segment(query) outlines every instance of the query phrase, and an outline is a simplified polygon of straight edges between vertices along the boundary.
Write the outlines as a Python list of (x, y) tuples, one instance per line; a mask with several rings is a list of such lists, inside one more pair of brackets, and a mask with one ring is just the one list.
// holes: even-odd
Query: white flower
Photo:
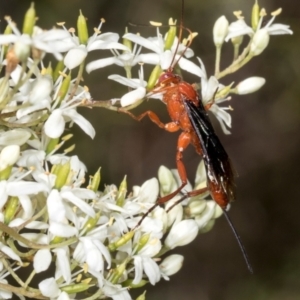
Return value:
[(0, 146), (17, 145), (21, 146), (21, 145), (25, 144), (30, 137), (31, 136), (30, 132), (24, 129), (18, 128), (16, 129), (14, 129), (7, 131), (0, 132)]
[(120, 102), (122, 107), (124, 107), (132, 104), (144, 98), (146, 94), (146, 89), (147, 83), (148, 82), (144, 81), (144, 77), (143, 66), (141, 65), (139, 73), (139, 79), (131, 79), (117, 75), (110, 75), (108, 78), (115, 81), (134, 89), (134, 90), (127, 93), (121, 97)]
[(110, 254), (107, 248), (98, 240), (91, 237), (80, 237), (80, 241), (74, 251), (73, 256), (75, 260), (82, 264), (82, 263), (86, 262), (90, 270), (103, 273), (104, 271), (104, 258), (109, 266), (106, 267), (110, 268), (111, 260)]
[(50, 265), (51, 261), (52, 258), (51, 253), (48, 249), (40, 249), (42, 250), (38, 250), (34, 256), (33, 265), (35, 272), (38, 273), (42, 272), (48, 269)]
[(174, 275), (176, 273), (180, 270), (183, 264), (184, 257), (182, 255), (176, 254), (172, 254), (164, 259), (160, 265), (159, 267), (161, 271), (162, 274), (166, 280), (168, 280), (168, 276)]
[(205, 67), (201, 59), (197, 57), (200, 64), (203, 75), (201, 78), (201, 89), (202, 101), (205, 107), (208, 107), (210, 111), (214, 114), (220, 123), (222, 129), (225, 134), (229, 134), (231, 132), (225, 127), (227, 126), (231, 129), (231, 115), (225, 111), (229, 108), (220, 107), (216, 104), (225, 101), (224, 99), (214, 99), (214, 96), (218, 90), (220, 90), (224, 87), (218, 81), (215, 76), (211, 76), (208, 80), (206, 72)]
[(249, 77), (238, 84), (235, 89), (236, 89), (237, 94), (242, 95), (252, 93), (258, 90), (264, 85), (266, 81), (264, 78), (260, 77)]
[(62, 248), (58, 248), (51, 250), (55, 253), (56, 253), (56, 278), (60, 278), (62, 276), (67, 284), (71, 283), (71, 270), (70, 263), (71, 265), (69, 254), (69, 248), (67, 247), (60, 247)]
[(39, 290), (40, 290), (43, 296), (52, 298), (56, 298), (59, 296), (60, 292), (59, 286), (58, 285), (53, 277), (51, 277), (40, 282), (38, 286), (39, 286)]
[(293, 34), (292, 30), (289, 29), (290, 26), (282, 24), (272, 24), (274, 21), (276, 16), (280, 14), (281, 13), (281, 9), (279, 9), (271, 14), (272, 18), (268, 21), (266, 25), (262, 27), (263, 21), (263, 19), (266, 14), (265, 10), (263, 9), (260, 14), (261, 16), (256, 31), (255, 31), (249, 26), (246, 23), (241, 17), (237, 21), (233, 22), (229, 25), (228, 34), (226, 37), (225, 41), (227, 41), (232, 38), (244, 35), (248, 35), (253, 36), (253, 35), (261, 30), (263, 30), (269, 35), (270, 35)]
[(16, 145), (11, 145), (3, 148), (0, 154), (0, 172), (9, 166), (10, 166), (14, 165), (18, 159), (20, 155), (20, 146)]
[(58, 29), (52, 29), (48, 31), (43, 31), (35, 26), (33, 34), (31, 37), (27, 34), (21, 34), (13, 22), (8, 18), (6, 19), (13, 32), (12, 34), (6, 34), (0, 35), (0, 45), (9, 44), (14, 44), (17, 48), (17, 52), (25, 51), (29, 53), (30, 48), (29, 47), (37, 49), (47, 53), (51, 53), (55, 56), (57, 60), (61, 60), (62, 58), (59, 47), (60, 43), (64, 43), (64, 40), (69, 39), (69, 35), (66, 31)]
[(225, 16), (222, 16), (218, 18), (214, 25), (213, 30), (213, 34), (214, 44), (217, 46), (222, 45), (228, 32), (228, 27), (229, 23)]
[(95, 50), (113, 49), (128, 50), (128, 48), (121, 44), (117, 42), (119, 38), (119, 35), (115, 33), (108, 33), (100, 34), (100, 30), (102, 26), (103, 22), (101, 21), (98, 28), (94, 29), (94, 33), (88, 40), (87, 45), (80, 44), (79, 39), (75, 34), (73, 30), (68, 30), (63, 26), (65, 32), (69, 34), (70, 39), (72, 43), (72, 48), (69, 50), (64, 59), (64, 63), (67, 68), (72, 69), (80, 65), (84, 60), (89, 52)]
[(182, 221), (174, 225), (171, 229), (165, 241), (165, 244), (168, 248), (173, 249), (179, 246), (183, 246), (190, 243), (191, 242), (195, 239), (198, 233), (198, 228), (197, 223), (193, 220), (182, 220)]
[(91, 123), (87, 120), (81, 115), (75, 109), (80, 103), (81, 94), (79, 94), (74, 96), (72, 100), (67, 102), (65, 101), (62, 102), (59, 108), (52, 107), (52, 112), (46, 122), (44, 126), (45, 133), (51, 138), (58, 138), (63, 134), (65, 127), (66, 122), (71, 121), (75, 123), (87, 134), (93, 139), (95, 135), (95, 131)]
[(148, 278), (151, 284), (154, 285), (159, 281), (161, 276), (159, 267), (158, 266), (156, 262), (151, 258), (146, 256), (142, 256), (138, 255), (139, 256), (134, 256), (135, 276), (133, 282), (133, 284), (138, 284), (142, 279), (143, 271), (144, 271)]
[(125, 34), (123, 37), (150, 50), (155, 53), (141, 54), (139, 56), (139, 61), (150, 64), (160, 65), (163, 70), (165, 70), (171, 67), (171, 63), (175, 54), (175, 63), (180, 58), (180, 59), (178, 62), (180, 68), (198, 76), (202, 76), (200, 68), (195, 64), (184, 57), (179, 58), (184, 50), (185, 52), (184, 56), (189, 57), (193, 56), (193, 51), (180, 43), (176, 54), (175, 52), (177, 47), (178, 41), (176, 37), (170, 51), (164, 49), (165, 41), (159, 31), (159, 29), (157, 26), (157, 37), (147, 39), (135, 34), (129, 33)]
[[(130, 68), (136, 65), (138, 62), (139, 57), (138, 56), (140, 52), (142, 47), (138, 47), (136, 43), (133, 48), (134, 49), (130, 49), (124, 45), (117, 43), (114, 45), (115, 46), (110, 48), (111, 51), (113, 55), (113, 57), (105, 58), (96, 60), (87, 64), (86, 69), (87, 72), (89, 73), (95, 70), (96, 69), (102, 68), (113, 64), (124, 67), (126, 69)], [(122, 53), (121, 53), (117, 50), (121, 50), (124, 52)]]

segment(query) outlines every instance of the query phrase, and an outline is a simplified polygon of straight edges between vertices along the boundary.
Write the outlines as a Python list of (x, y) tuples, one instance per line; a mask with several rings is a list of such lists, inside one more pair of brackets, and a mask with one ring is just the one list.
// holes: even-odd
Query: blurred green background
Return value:
[[(265, 7), (268, 13), (282, 6), (283, 12), (274, 23), (289, 24), (294, 32), (293, 36), (272, 36), (268, 48), (236, 74), (225, 78), (222, 83), (238, 82), (250, 76), (261, 76), (267, 79), (266, 85), (258, 92), (245, 96), (234, 96), (230, 104), (235, 109), (232, 113), (232, 135), (226, 136), (222, 133), (218, 123), (212, 118), (219, 136), (228, 152), (239, 175), (236, 179), (238, 200), (233, 204), (230, 214), (246, 247), (255, 272), (253, 276), (249, 274), (232, 233), (224, 218), (219, 219), (211, 232), (201, 235), (189, 246), (176, 249), (175, 253), (181, 253), (186, 256), (182, 270), (171, 278), (170, 282), (160, 282), (157, 286), (148, 288), (147, 299), (199, 299), (203, 300), (268, 299), (300, 299), (300, 161), (299, 157), (300, 101), (300, 42), (299, 38), (300, 16), (297, 0), (260, 0), (260, 6)], [(100, 165), (102, 169), (102, 184), (119, 183), (127, 173), (129, 186), (142, 184), (146, 179), (156, 176), (160, 164), (174, 169), (177, 133), (171, 134), (159, 129), (148, 120), (138, 123), (127, 116), (102, 109), (82, 109), (84, 115), (91, 121), (97, 132), (96, 138), (92, 141), (75, 126), (74, 130), (78, 143), (75, 151), (86, 164), (92, 175)], [(139, 24), (146, 24), (150, 19), (166, 23), (169, 17), (180, 18), (181, 0), (63, 0), (37, 0), (36, 5), (39, 18), (38, 24), (44, 28), (50, 28), (57, 22), (65, 21), (67, 27), (75, 27), (79, 9), (83, 10), (84, 15), (88, 18), (89, 30), (97, 26), (101, 17), (107, 19), (102, 32), (114, 31), (122, 35), (129, 21)], [(224, 13), (229, 21), (234, 21), (233, 10), (242, 10), (248, 23), (253, 2), (241, 0), (212, 0), (208, 1), (185, 0), (184, 25), (200, 34), (191, 45), (196, 55), (203, 59), (209, 75), (213, 73), (215, 52), (212, 37), (212, 28), (216, 19)], [(116, 83), (107, 80), (107, 76), (113, 73), (120, 74), (124, 71), (117, 66), (95, 71), (84, 78), (94, 99), (104, 100), (119, 96), (126, 91)], [(4, 27), (3, 16), (10, 15), (21, 26), (24, 13), (32, 1), (22, 0), (0, 0), (1, 32)], [(200, 160), (192, 147), (183, 154), (190, 180), (194, 179), (196, 168)], [(162, 120), (169, 120), (164, 105), (152, 99), (135, 110), (135, 114), (150, 109), (155, 110)], [(228, 45), (223, 48), (222, 59), (223, 68), (232, 61), (232, 47)], [(153, 28), (134, 27), (132, 31), (139, 31), (147, 36), (156, 34)], [(89, 59), (112, 56), (108, 51), (95, 51)], [(196, 78), (185, 73), (185, 81), (194, 82)]]

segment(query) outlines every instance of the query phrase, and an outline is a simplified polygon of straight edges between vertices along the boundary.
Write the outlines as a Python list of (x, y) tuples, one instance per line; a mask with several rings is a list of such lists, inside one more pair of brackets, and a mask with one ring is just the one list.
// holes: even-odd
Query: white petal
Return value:
[(57, 256), (57, 259), (56, 264), (57, 264), (62, 275), (64, 279), (67, 284), (71, 283), (71, 274), (69, 256), (68, 249), (66, 246), (65, 248), (61, 248), (55, 249), (52, 251), (55, 252)]
[(95, 130), (90, 122), (81, 115), (78, 113), (77, 113), (75, 109), (71, 109), (73, 110), (67, 110), (62, 113), (72, 119), (72, 121), (76, 123), (82, 130), (92, 138), (94, 138), (95, 134)]
[(158, 180), (155, 178), (151, 178), (153, 179), (148, 180), (145, 182), (142, 185), (138, 195), (138, 201), (141, 202), (155, 203), (158, 197), (159, 187)]
[(199, 66), (198, 66), (194, 63), (182, 57), (179, 61), (178, 63), (181, 69), (186, 71), (197, 76), (201, 78), (203, 78), (205, 75)]
[(24, 144), (31, 136), (30, 132), (26, 130), (22, 129), (14, 129), (9, 131), (3, 132), (0, 135), (0, 145), (2, 145), (2, 146), (14, 144), (19, 146)]
[(58, 296), (60, 292), (59, 288), (54, 278), (53, 277), (51, 278), (46, 279), (39, 283), (39, 289), (44, 296), (54, 298)]
[(53, 111), (46, 122), (44, 126), (45, 134), (51, 138), (57, 138), (61, 136), (63, 134), (65, 126), (65, 122), (63, 117), (62, 115), (62, 111), (59, 109), (57, 109)]
[(36, 194), (45, 190), (45, 186), (42, 184), (34, 182), (26, 181), (18, 181), (14, 182), (8, 182), (7, 185), (7, 191), (9, 195), (14, 196), (27, 195), (32, 194)]
[(141, 256), (135, 256), (134, 258), (135, 276), (133, 282), (133, 284), (139, 284), (142, 279), (143, 271), (142, 260)]
[(157, 53), (160, 53), (161, 51), (159, 47), (154, 43), (145, 38), (142, 37), (142, 36), (130, 33), (128, 33), (124, 35), (123, 38), (127, 39), (148, 49), (149, 49)]
[(171, 229), (165, 241), (166, 246), (172, 249), (176, 247), (181, 246), (188, 244), (193, 241), (196, 237), (198, 233), (198, 228), (197, 223), (193, 220), (184, 220), (179, 223), (175, 224)]
[(90, 216), (93, 217), (95, 216), (95, 212), (93, 208), (87, 203), (83, 200), (75, 196), (72, 192), (68, 191), (62, 191), (61, 193), (61, 197), (69, 201), (76, 206), (85, 213)]
[(17, 160), (19, 159), (20, 153), (20, 146), (16, 145), (8, 145), (10, 146), (5, 146), (2, 150), (0, 154), (0, 171), (1, 171), (10, 166), (14, 165)]
[(269, 27), (267, 29), (270, 35), (276, 35), (289, 34), (293, 34), (293, 31), (289, 29), (290, 27), (290, 26), (282, 24), (280, 24), (276, 23), (278, 24), (273, 24)]
[(145, 273), (149, 279), (150, 283), (153, 285), (159, 281), (161, 276), (159, 268), (157, 264), (151, 258), (147, 257), (143, 257), (142, 264), (143, 262), (143, 266)]
[(149, 53), (145, 54), (140, 54), (137, 58), (138, 61), (141, 62), (145, 63), (150, 64), (158, 65), (160, 62), (160, 56), (158, 54), (152, 53)]
[(53, 83), (52, 78), (46, 75), (37, 79), (34, 83), (32, 89), (30, 93), (30, 97), (29, 99), (31, 104), (35, 104), (40, 101), (43, 100), (48, 97), (52, 91), (53, 87)]
[(32, 201), (29, 196), (25, 195), (20, 195), (19, 198), (20, 203), (23, 209), (22, 218), (25, 219), (32, 217), (33, 213), (34, 213), (32, 205)]
[(21, 259), (20, 258), (12, 249), (5, 245), (0, 242), (0, 251), (4, 253), (12, 259), (17, 261), (21, 263)]
[(255, 77), (250, 77), (246, 79), (241, 82), (236, 86), (237, 92), (240, 95), (252, 93), (258, 90), (264, 85), (266, 81), (264, 78), (260, 77), (257, 77), (253, 76)]
[(109, 252), (107, 247), (102, 243), (98, 240), (94, 240), (93, 242), (94, 244), (102, 254), (104, 257), (107, 263), (107, 269), (109, 269), (111, 265), (111, 259), (110, 252)]
[(62, 222), (65, 220), (66, 210), (63, 203), (62, 199), (58, 190), (54, 189), (50, 192), (50, 193), (47, 199), (47, 207), (49, 218), (51, 221)]
[(143, 99), (145, 97), (146, 93), (146, 89), (143, 87), (138, 87), (137, 89), (130, 92), (124, 95), (121, 99), (121, 106), (124, 107), (133, 104), (139, 100)]
[(110, 57), (108, 58), (107, 58), (96, 60), (87, 64), (86, 66), (86, 70), (88, 74), (89, 73), (97, 69), (101, 68), (114, 64), (118, 61), (116, 57)]
[(178, 272), (181, 268), (183, 264), (184, 256), (177, 254), (173, 254), (165, 258), (159, 266), (161, 270), (165, 275), (170, 276)]
[(69, 237), (78, 235), (78, 231), (75, 227), (65, 224), (63, 224), (51, 221), (53, 222), (50, 223), (49, 232), (51, 232), (54, 236), (65, 237)]
[(52, 257), (50, 251), (47, 249), (42, 249), (37, 251), (34, 257), (33, 264), (34, 269), (36, 273), (39, 273), (48, 269), (50, 265)]
[[(141, 86), (141, 82), (140, 79), (131, 79), (115, 74), (108, 76), (108, 79), (114, 80), (115, 81), (126, 86), (128, 86), (135, 89)], [(143, 86), (146, 87), (147, 83), (146, 81), (143, 81)]]
[(67, 68), (71, 70), (72, 69), (78, 66), (83, 62), (87, 55), (87, 50), (85, 46), (83, 45), (81, 45), (77, 47), (70, 50), (67, 54), (64, 59), (64, 63)]
[(210, 108), (210, 110), (216, 117), (220, 123), (221, 126), (224, 133), (226, 134), (230, 134), (230, 131), (226, 128), (224, 124), (226, 124), (230, 129), (231, 127), (231, 115), (228, 113), (223, 109), (217, 105), (215, 104), (213, 104)]

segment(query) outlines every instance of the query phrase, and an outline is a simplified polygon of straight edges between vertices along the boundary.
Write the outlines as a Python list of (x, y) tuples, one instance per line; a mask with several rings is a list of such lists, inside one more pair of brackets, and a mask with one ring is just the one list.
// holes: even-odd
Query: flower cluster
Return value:
[[(191, 242), (200, 233), (206, 232), (212, 228), (216, 219), (222, 214), (222, 210), (209, 196), (208, 192), (185, 200), (175, 205), (183, 195), (177, 195), (162, 207), (156, 207), (146, 216), (140, 225), (140, 220), (156, 202), (158, 197), (170, 194), (181, 185), (177, 171), (171, 171), (165, 167), (159, 168), (158, 177), (147, 181), (141, 186), (134, 186), (132, 193), (128, 194), (126, 177), (119, 186), (109, 185), (99, 192), (100, 170), (85, 184), (87, 169), (78, 157), (70, 154), (75, 145), (66, 148), (65, 144), (73, 135), (64, 133), (75, 123), (92, 138), (96, 135), (94, 128), (77, 110), (79, 106), (102, 107), (114, 110), (119, 108), (113, 104), (119, 101), (124, 110), (135, 108), (145, 97), (162, 98), (153, 88), (160, 73), (176, 62), (181, 69), (200, 77), (201, 83), (201, 93), (204, 105), (217, 116), (226, 134), (231, 124), (231, 116), (218, 104), (228, 99), (229, 93), (246, 94), (259, 89), (265, 82), (264, 78), (250, 77), (237, 85), (223, 86), (218, 80), (222, 77), (237, 70), (253, 57), (260, 54), (268, 44), (269, 35), (276, 34), (292, 33), (287, 25), (271, 24), (278, 12), (273, 13), (273, 19), (263, 28), (261, 24), (266, 11), (258, 11), (256, 2), (253, 17), (258, 20), (249, 27), (238, 13), (238, 20), (229, 25), (224, 16), (217, 20), (213, 31), (217, 54), (215, 75), (208, 78), (202, 60), (198, 57), (198, 65), (189, 60), (195, 54), (189, 47), (196, 34), (191, 33), (186, 40), (178, 41), (174, 20), (170, 20), (170, 31), (163, 37), (156, 23), (157, 37), (145, 38), (127, 31), (121, 44), (117, 33), (100, 33), (104, 19), (89, 37), (85, 16), (80, 12), (77, 22), (77, 29), (66, 29), (63, 23), (58, 24), (62, 29), (43, 30), (36, 25), (36, 13), (33, 3), (25, 15), (22, 31), (8, 16), (6, 30), (0, 36), (0, 71), (4, 74), (0, 81), (0, 226), (1, 232), (0, 249), (2, 253), (0, 261), (0, 299), (11, 299), (15, 293), (21, 300), (25, 297), (32, 299), (131, 299), (129, 288), (142, 288), (148, 281), (153, 285), (162, 279), (167, 280), (182, 267), (183, 255), (173, 254), (163, 258), (168, 251)], [(131, 88), (130, 92), (117, 99), (106, 102), (93, 102), (87, 87), (81, 85), (84, 68), (89, 72), (115, 63), (125, 69), (127, 77), (113, 74), (109, 78)], [(223, 71), (219, 71), (220, 50), (223, 43), (230, 39), (234, 42), (235, 56), (233, 63)], [(198, 167), (194, 188), (189, 183), (183, 192), (206, 187), (206, 175), (203, 162)], [(95, 50), (109, 50), (113, 56), (84, 64), (89, 52)], [(249, 44), (240, 56), (238, 49), (244, 34), (250, 35)], [(142, 63), (154, 64), (155, 68), (146, 82)], [(54, 70), (50, 65), (44, 66), (44, 58), (49, 52), (57, 60)], [(47, 279), (41, 279), (37, 287), (30, 286), (32, 279), (47, 270)], [(19, 270), (29, 265), (33, 268), (27, 279), (21, 278)], [(132, 70), (139, 63), (139, 78), (132, 78)], [(12, 286), (5, 277), (13, 276), (19, 286)], [(142, 53), (143, 48), (153, 52)], [(138, 299), (145, 299), (145, 292)]]

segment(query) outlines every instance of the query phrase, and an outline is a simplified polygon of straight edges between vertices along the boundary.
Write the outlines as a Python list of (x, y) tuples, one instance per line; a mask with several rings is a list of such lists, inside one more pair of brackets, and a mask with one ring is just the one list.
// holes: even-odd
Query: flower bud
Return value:
[(79, 282), (81, 283), (72, 284), (61, 287), (61, 290), (67, 293), (68, 294), (74, 294), (82, 292), (87, 290), (95, 284), (88, 284), (84, 282)]
[(97, 192), (100, 184), (101, 177), (100, 172), (100, 168), (99, 168), (92, 178), (89, 188), (90, 189), (95, 192)]
[(138, 253), (148, 242), (150, 237), (150, 233), (148, 234), (144, 234), (139, 240), (137, 244), (136, 252)]
[(174, 191), (177, 187), (177, 184), (175, 179), (172, 173), (169, 169), (164, 166), (160, 166), (159, 170), (158, 171), (158, 178), (160, 186), (160, 193), (161, 197), (162, 197), (169, 194)]
[(198, 227), (197, 223), (193, 220), (183, 220), (172, 227), (165, 241), (165, 245), (170, 249), (173, 249), (179, 246), (183, 246), (187, 244), (188, 244), (194, 240), (198, 233)]
[(258, 90), (264, 85), (266, 81), (264, 78), (260, 77), (249, 77), (241, 82), (236, 86), (235, 90), (237, 94), (242, 95), (252, 93)]
[(144, 291), (143, 294), (139, 295), (136, 299), (137, 300), (146, 300), (146, 291)]
[(176, 273), (181, 269), (183, 262), (184, 258), (182, 255), (176, 254), (172, 254), (164, 259), (160, 266), (159, 266), (161, 270), (166, 276), (170, 276), (175, 274)]
[(69, 90), (70, 85), (71, 81), (71, 77), (70, 74), (69, 74), (65, 76), (59, 90), (58, 95), (58, 100), (60, 104), (64, 99), (66, 97), (67, 93)]
[(58, 164), (53, 170), (55, 175), (57, 175), (54, 186), (54, 188), (59, 190), (60, 189), (66, 184), (69, 174), (71, 170), (71, 166), (70, 159), (67, 163), (63, 164)]
[[(132, 41), (129, 40), (125, 38), (123, 38), (122, 42), (124, 46), (128, 47), (129, 50), (132, 51)], [(128, 32), (128, 28), (126, 26), (125, 30), (125, 34), (129, 33)], [(126, 52), (126, 50), (122, 50), (125, 52)]]
[(254, 4), (252, 9), (251, 22), (252, 28), (255, 32), (256, 30), (259, 22), (260, 16), (260, 11), (259, 7), (258, 2), (259, 1), (255, 0), (255, 4)]
[(19, 159), (20, 153), (20, 146), (16, 145), (10, 145), (3, 148), (0, 154), (0, 171), (2, 171), (9, 166), (10, 166), (14, 165), (17, 160)]
[(149, 90), (153, 89), (159, 77), (162, 72), (162, 70), (160, 66), (161, 65), (156, 65), (152, 71), (149, 78), (147, 85), (147, 90)]
[(255, 56), (256, 56), (262, 53), (267, 46), (270, 38), (267, 29), (263, 28), (261, 29), (259, 29), (254, 35), (251, 43), (250, 50), (250, 55)]
[(198, 215), (202, 213), (206, 207), (206, 200), (195, 200), (190, 203), (189, 203), (188, 207), (189, 211), (189, 216), (193, 216)]
[(114, 251), (118, 248), (124, 245), (129, 241), (131, 240), (134, 235), (134, 232), (132, 231), (127, 232), (129, 233), (124, 234), (124, 236), (123, 236), (115, 242), (114, 243), (110, 243), (108, 246), (108, 247), (110, 251)]
[(64, 64), (63, 60), (59, 61), (58, 61), (53, 73), (53, 81), (55, 82), (58, 78), (60, 76), (60, 72), (62, 72), (64, 68)]
[[(142, 287), (148, 283), (148, 281), (143, 279), (137, 284), (135, 284), (133, 283), (134, 279), (128, 279), (122, 282), (122, 284), (123, 287), (135, 288), (139, 288)], [(137, 300), (139, 298), (135, 299)]]
[(229, 23), (225, 16), (222, 16), (218, 18), (214, 25), (213, 30), (213, 38), (215, 46), (221, 46), (223, 43), (228, 32)]
[(177, 28), (176, 27), (176, 21), (172, 21), (174, 20), (171, 18), (169, 20), (169, 24), (170, 28), (167, 34), (165, 41), (164, 50), (170, 50), (174, 42), (176, 35)]
[(36, 14), (34, 6), (34, 3), (32, 2), (30, 7), (27, 11), (25, 15), (23, 24), (23, 28), (22, 30), (23, 34), (27, 34), (30, 36), (32, 35), (34, 26), (35, 24), (36, 18)]
[(78, 18), (77, 23), (78, 36), (80, 44), (87, 45), (88, 37), (88, 31), (85, 17), (84, 16), (80, 9), (80, 14)]
[[(177, 204), (172, 208), (172, 209), (167, 212), (167, 227), (170, 227), (175, 224), (179, 222), (183, 219), (183, 208), (181, 203)], [(166, 211), (173, 205), (176, 200), (179, 200), (179, 196), (178, 198), (177, 195), (173, 202), (172, 200), (167, 202), (166, 207), (165, 206)]]
[(120, 102), (121, 102), (121, 106), (123, 107), (131, 105), (144, 98), (146, 94), (146, 89), (143, 87), (138, 87), (138, 88), (125, 94), (126, 95), (122, 96)]
[(127, 187), (126, 174), (125, 176), (119, 187), (118, 193), (116, 197), (116, 205), (121, 206), (119, 207), (123, 207), (127, 191)]
[(198, 225), (199, 229), (201, 229), (205, 227), (210, 220), (214, 218), (216, 207), (218, 206), (215, 201), (211, 200), (209, 201), (207, 201), (206, 206), (202, 213), (199, 215), (195, 217), (195, 220)]
[(18, 208), (19, 208), (19, 198), (17, 197), (9, 197), (8, 201), (6, 203), (4, 214), (4, 222), (6, 225), (10, 223), (10, 222), (14, 217), (16, 213)]
[(47, 154), (51, 153), (56, 147), (59, 141), (59, 138), (55, 138), (53, 139), (49, 139), (49, 142), (48, 143), (45, 151), (46, 153)]

